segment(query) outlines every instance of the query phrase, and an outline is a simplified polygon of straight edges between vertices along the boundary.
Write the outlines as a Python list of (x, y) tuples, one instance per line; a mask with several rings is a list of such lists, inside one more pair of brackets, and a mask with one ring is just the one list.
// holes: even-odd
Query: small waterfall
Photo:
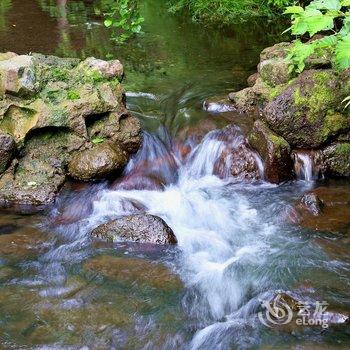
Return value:
[(319, 175), (319, 169), (315, 166), (314, 153), (310, 151), (295, 151), (294, 154), (294, 169), (298, 180), (302, 180), (307, 181), (309, 182), (317, 179)]

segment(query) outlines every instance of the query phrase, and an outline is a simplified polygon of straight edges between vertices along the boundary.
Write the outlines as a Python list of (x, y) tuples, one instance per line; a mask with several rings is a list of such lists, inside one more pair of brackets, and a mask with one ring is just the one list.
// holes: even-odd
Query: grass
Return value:
[(170, 11), (175, 13), (187, 9), (190, 11), (194, 20), (224, 25), (246, 21), (252, 18), (265, 17), (271, 17), (280, 10), (283, 9), (286, 4), (290, 3), (290, 0), (169, 0)]

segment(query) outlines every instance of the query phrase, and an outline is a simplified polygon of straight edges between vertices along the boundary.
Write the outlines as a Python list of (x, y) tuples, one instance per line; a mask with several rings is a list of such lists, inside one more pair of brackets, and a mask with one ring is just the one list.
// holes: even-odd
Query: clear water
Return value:
[[(299, 197), (317, 183), (301, 181), (275, 186), (262, 181), (251, 183), (227, 176), (228, 171), (216, 171), (223, 149), (238, 146), (248, 122), (231, 113), (217, 115), (204, 112), (201, 105), (204, 99), (242, 87), (255, 66), (262, 48), (281, 39), (276, 35), (266, 36), (270, 25), (252, 24), (252, 31), (237, 27), (221, 31), (206, 29), (183, 18), (170, 17), (161, 1), (146, 1), (141, 4), (145, 18), (144, 35), (122, 48), (116, 48), (108, 41), (108, 33), (95, 13), (99, 2), (69, 1), (32, 1), (12, 0), (0, 8), (0, 51), (10, 50), (20, 52), (39, 51), (67, 56), (114, 55), (126, 64), (129, 109), (142, 119), (145, 131), (143, 147), (126, 168), (124, 176), (111, 183), (88, 185), (67, 184), (55, 206), (42, 214), (20, 215), (10, 211), (0, 213), (0, 347), (6, 349), (117, 349), (307, 349), (349, 348), (350, 336), (347, 326), (334, 326), (323, 333), (320, 328), (267, 328), (259, 322), (260, 299), (268, 298), (280, 290), (292, 292), (302, 300), (326, 300), (333, 310), (349, 313), (349, 241), (347, 236), (307, 230), (290, 223), (287, 214)], [(109, 244), (92, 241), (89, 234), (92, 228), (116, 216), (144, 211), (160, 216), (172, 227), (179, 241), (178, 246), (164, 248), (123, 243)], [(231, 139), (222, 138), (219, 131), (209, 132), (199, 144), (193, 136), (200, 130), (225, 125), (229, 121), (237, 123), (237, 134)], [(338, 184), (349, 192), (349, 182)], [(65, 3), (68, 12), (59, 11)]]

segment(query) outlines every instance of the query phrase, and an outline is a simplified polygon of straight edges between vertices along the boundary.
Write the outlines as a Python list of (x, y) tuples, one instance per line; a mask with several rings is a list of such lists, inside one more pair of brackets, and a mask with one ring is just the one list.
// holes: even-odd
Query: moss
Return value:
[(269, 93), (268, 100), (271, 101), (273, 100), (282, 93), (285, 88), (285, 85), (279, 85), (281, 86), (277, 86), (269, 90)]
[(79, 93), (74, 90), (68, 90), (67, 93), (67, 98), (70, 100), (75, 100), (80, 99), (80, 97)]
[(67, 81), (69, 76), (68, 71), (68, 70), (56, 67), (52, 71), (52, 77), (54, 80), (63, 81)]
[(279, 148), (289, 148), (289, 145), (287, 141), (283, 138), (271, 133), (269, 136), (270, 139), (273, 144)]
[(313, 90), (309, 91), (302, 92), (300, 87), (296, 88), (293, 96), (295, 105), (298, 107), (304, 107), (308, 109), (307, 118), (310, 122), (316, 122), (319, 118), (324, 116), (324, 111), (332, 107), (335, 100), (334, 91), (328, 84), (331, 77), (328, 73), (324, 72), (319, 72), (313, 76), (314, 82)]
[(323, 126), (321, 130), (321, 135), (326, 138), (327, 138), (331, 135), (335, 134), (341, 130), (346, 128), (348, 123), (346, 119), (343, 115), (339, 113), (335, 113), (331, 111), (329, 111), (326, 116), (324, 120)]
[(350, 157), (350, 143), (345, 143), (337, 145), (335, 152), (338, 155), (343, 156), (345, 155)]

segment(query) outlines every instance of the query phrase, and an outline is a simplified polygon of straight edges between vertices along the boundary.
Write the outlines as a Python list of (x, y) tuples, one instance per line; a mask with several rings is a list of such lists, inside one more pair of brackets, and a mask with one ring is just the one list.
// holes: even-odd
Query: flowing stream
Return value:
[[(221, 157), (225, 150), (235, 149), (244, 142), (248, 121), (228, 110), (204, 110), (203, 102), (206, 98), (240, 88), (249, 74), (254, 71), (260, 49), (280, 39), (279, 34), (263, 37), (240, 26), (222, 31), (203, 28), (184, 19), (169, 16), (162, 1), (143, 1), (142, 12), (146, 19), (143, 36), (120, 49), (115, 49), (108, 39), (108, 33), (94, 14), (91, 2), (77, 1), (64, 2), (67, 10), (57, 18), (57, 8), (63, 2), (41, 1), (24, 4), (22, 0), (13, 0), (0, 22), (0, 51), (41, 51), (55, 54), (80, 56), (113, 54), (125, 62), (128, 107), (142, 122), (144, 130), (142, 147), (129, 163), (122, 176), (114, 181), (83, 185), (68, 183), (53, 207), (41, 214), (23, 215), (6, 210), (0, 213), (0, 348), (9, 349), (281, 349), (348, 349), (350, 342), (350, 333), (347, 327), (337, 326), (325, 331), (317, 327), (267, 328), (258, 319), (262, 300), (268, 300), (282, 290), (301, 300), (327, 301), (332, 309), (345, 313), (349, 311), (350, 260), (345, 248), (350, 245), (348, 236), (302, 228), (291, 221), (292, 207), (304, 193), (317, 185), (310, 157), (302, 153), (298, 153), (300, 180), (276, 186), (261, 180), (253, 182), (229, 175), (230, 159)], [(162, 217), (174, 231), (178, 241), (178, 246), (164, 248), (120, 242), (113, 244), (92, 241), (90, 231), (98, 225), (120, 216), (144, 211)], [(25, 25), (38, 36), (21, 42), (26, 32), (18, 25)], [(254, 23), (254, 27), (265, 34), (269, 25)], [(262, 176), (263, 163), (255, 152), (255, 160)], [(350, 192), (349, 181), (335, 184)], [(28, 13), (35, 15), (38, 21), (31, 25)], [(229, 132), (222, 127), (234, 123)], [(17, 27), (1, 26), (4, 21)], [(49, 34), (56, 40), (43, 40)]]

